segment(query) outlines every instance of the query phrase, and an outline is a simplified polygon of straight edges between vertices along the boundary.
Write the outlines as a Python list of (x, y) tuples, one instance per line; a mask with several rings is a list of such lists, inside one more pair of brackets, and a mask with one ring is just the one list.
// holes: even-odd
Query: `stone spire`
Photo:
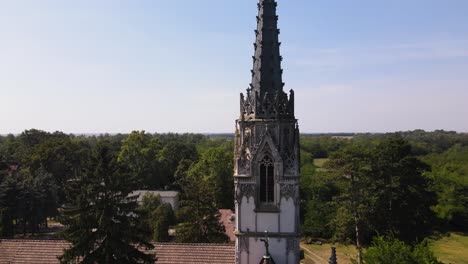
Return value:
[(254, 45), (255, 50), (253, 58), (252, 81), (248, 89), (245, 97), (241, 94), (241, 118), (248, 119), (294, 119), (294, 92), (291, 90), (290, 98), (284, 93), (283, 88), (281, 61), (279, 36), (278, 21), (278, 17), (276, 12), (277, 4), (275, 0), (259, 0), (258, 6), (257, 29), (255, 30), (256, 38)]
[(251, 89), (263, 96), (266, 92), (275, 93), (283, 89), (281, 61), (278, 23), (278, 17), (276, 13), (277, 4), (275, 0), (260, 0), (258, 5), (257, 28), (255, 31), (256, 37), (256, 42), (254, 43), (255, 51), (253, 58), (253, 65)]

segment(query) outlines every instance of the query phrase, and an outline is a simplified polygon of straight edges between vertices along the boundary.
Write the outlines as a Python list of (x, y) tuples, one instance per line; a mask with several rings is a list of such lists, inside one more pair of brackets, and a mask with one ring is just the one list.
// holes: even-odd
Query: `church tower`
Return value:
[(291, 89), (289, 96), (283, 91), (284, 84), (282, 80), (282, 74), (278, 22), (278, 17), (276, 13), (277, 4), (276, 0), (259, 0), (257, 21), (256, 38), (254, 45), (255, 52), (253, 58), (252, 81), (245, 94), (240, 94), (240, 117), (236, 122), (235, 145), (235, 162), (234, 167), (236, 222), (236, 261), (240, 264), (255, 264), (261, 262), (265, 254), (265, 245), (269, 249), (269, 253), (274, 263), (293, 264), (299, 263), (299, 153), (299, 131), (297, 121), (294, 114), (294, 93)]

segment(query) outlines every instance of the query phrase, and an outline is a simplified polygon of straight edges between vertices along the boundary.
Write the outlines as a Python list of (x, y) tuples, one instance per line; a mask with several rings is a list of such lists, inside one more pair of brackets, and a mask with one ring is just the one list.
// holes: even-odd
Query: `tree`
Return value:
[[(32, 174), (36, 174), (37, 171), (41, 169), (45, 171), (51, 175), (60, 188), (61, 191), (69, 178), (73, 177), (76, 171), (83, 167), (86, 167), (89, 159), (90, 151), (90, 146), (84, 142), (76, 140), (71, 136), (56, 132), (48, 136), (43, 140), (36, 144), (31, 154), (28, 158), (29, 159), (22, 164), (22, 167), (27, 167)], [(59, 194), (59, 203), (63, 203), (64, 201), (65, 194), (61, 192)]]
[(433, 193), (428, 190), (428, 180), (422, 175), (429, 167), (411, 154), (411, 147), (405, 140), (398, 138), (387, 138), (373, 142), (359, 142), (341, 149), (333, 154), (326, 166), (331, 179), (335, 179), (335, 184), (339, 189), (339, 194), (332, 198), (336, 212), (331, 222), (335, 227), (335, 237), (342, 239), (350, 236), (353, 230), (355, 240), (358, 251), (358, 260), (361, 264), (360, 256), (362, 256), (360, 248), (362, 243), (368, 243), (374, 235), (379, 234), (393, 233), (396, 237), (405, 241), (411, 242), (425, 235), (429, 228), (432, 218), (431, 207), (435, 202)]
[(367, 250), (364, 256), (365, 263), (370, 264), (392, 264), (396, 263), (403, 264), (416, 264), (418, 263), (415, 259), (411, 251), (411, 247), (407, 245), (403, 242), (397, 239), (391, 237), (387, 238), (386, 237), (378, 236), (373, 241), (371, 246)]
[(164, 146), (159, 153), (158, 159), (162, 166), (162, 169), (160, 174), (164, 185), (168, 185), (174, 183), (174, 176), (181, 161), (186, 160), (190, 160), (194, 161), (198, 159), (198, 154), (194, 144), (181, 142), (180, 139), (177, 141), (170, 141), (166, 144)]
[(170, 204), (163, 203), (154, 210), (151, 215), (151, 219), (153, 230), (153, 240), (160, 242), (166, 242), (170, 240), (169, 233), (169, 227), (175, 223), (175, 217), (174, 213)]
[(19, 190), (19, 185), (17, 177), (6, 177), (0, 185), (0, 212), (2, 229), (0, 235), (0, 236), (5, 237), (13, 237), (15, 234), (15, 228), (14, 223), (15, 217), (17, 210), (17, 197)]
[(72, 244), (70, 248), (66, 249), (60, 259), (61, 263), (73, 263), (79, 261), (83, 263), (153, 263), (154, 257), (141, 251), (141, 248), (150, 249), (154, 247), (144, 239), (144, 231), (138, 229), (139, 217), (137, 213), (137, 197), (128, 195), (138, 183), (136, 178), (123, 172), (116, 162), (116, 158), (105, 143), (100, 142), (97, 146), (90, 169), (79, 175), (69, 183), (69, 203), (63, 212), (62, 222), (66, 227), (63, 232), (63, 237)]
[(315, 237), (328, 238), (333, 237), (333, 229), (330, 227), (336, 213), (335, 204), (333, 201), (333, 197), (339, 195), (339, 189), (335, 185), (336, 181), (327, 172), (314, 171), (313, 174), (302, 174), (302, 167), (301, 169), (301, 208), (301, 214), (303, 218), (302, 232), (307, 235)]
[(215, 188), (211, 178), (206, 175), (203, 168), (194, 164), (188, 170), (180, 181), (180, 185), (182, 189), (181, 209), (178, 210), (177, 217), (180, 224), (176, 226), (176, 240), (179, 242), (204, 243), (214, 243), (227, 242), (228, 238), (224, 231), (224, 227), (219, 221), (220, 216), (217, 205)]
[(133, 131), (123, 142), (118, 158), (119, 163), (127, 168), (129, 172), (136, 176), (141, 178), (146, 188), (153, 188), (157, 189), (162, 187), (167, 184), (166, 180), (160, 176), (161, 166), (158, 160), (158, 154), (161, 149), (161, 145), (159, 139), (155, 138), (150, 135), (145, 133), (145, 131)]
[(427, 238), (425, 238), (422, 242), (414, 246), (413, 251), (413, 255), (418, 262), (420, 264), (442, 264), (442, 262), (438, 261), (437, 257), (434, 254), (430, 247), (429, 242)]
[(215, 194), (215, 203), (217, 208), (234, 208), (234, 185), (232, 176), (233, 172), (233, 159), (232, 144), (226, 144), (226, 145), (214, 148), (211, 148), (202, 153), (198, 161), (191, 166), (191, 171), (205, 176), (204, 177), (211, 185)]
[(425, 172), (431, 170), (429, 166), (412, 155), (410, 143), (401, 138), (397, 137), (384, 140), (377, 144), (373, 150), (373, 165), (372, 172), (373, 178), (377, 186), (376, 192), (377, 196), (372, 222), (377, 227), (376, 231), (382, 234), (386, 232), (393, 232), (398, 238), (408, 242), (413, 242), (418, 239), (424, 237), (430, 229), (434, 218), (431, 207), (436, 204), (436, 197), (434, 192), (429, 190), (430, 180), (423, 176)]
[(404, 264), (439, 264), (442, 262), (439, 262), (430, 249), (427, 240), (415, 245), (413, 249), (408, 245), (401, 241), (391, 236), (386, 237), (378, 236), (373, 239), (372, 244), (368, 249), (364, 255), (365, 264), (391, 264), (395, 263)]
[(343, 192), (336, 199), (339, 208), (337, 212), (340, 217), (336, 218), (335, 223), (344, 223), (345, 225), (338, 225), (338, 229), (346, 230), (346, 226), (350, 223), (349, 219), (353, 218), (355, 240), (357, 251), (358, 263), (362, 263), (362, 256), (361, 239), (363, 228), (369, 225), (369, 216), (372, 212), (373, 204), (375, 200), (375, 186), (372, 180), (371, 165), (371, 155), (367, 147), (361, 144), (355, 144), (344, 148), (333, 155), (327, 165), (332, 171), (337, 179), (341, 180), (342, 188)]
[(468, 231), (468, 147), (457, 144), (445, 152), (440, 154), (435, 153), (424, 157), (424, 161), (429, 163), (433, 170), (425, 174), (431, 181), (430, 189), (437, 193), (437, 203), (433, 208), (439, 219), (442, 219), (443, 228), (461, 231), (463, 232)]

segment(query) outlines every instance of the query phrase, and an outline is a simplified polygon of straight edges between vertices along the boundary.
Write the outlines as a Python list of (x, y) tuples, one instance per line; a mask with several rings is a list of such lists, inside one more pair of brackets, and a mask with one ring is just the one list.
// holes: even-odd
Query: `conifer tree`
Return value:
[(69, 199), (70, 203), (63, 211), (62, 223), (66, 226), (62, 236), (71, 243), (71, 247), (65, 250), (63, 255), (59, 258), (62, 263), (154, 263), (154, 256), (141, 251), (141, 249), (150, 249), (154, 246), (146, 241), (144, 231), (139, 229), (136, 197), (129, 195), (137, 183), (135, 178), (125, 174), (117, 165), (116, 157), (110, 153), (108, 146), (102, 142), (98, 144), (92, 160), (90, 169), (79, 175), (68, 183), (69, 187)]

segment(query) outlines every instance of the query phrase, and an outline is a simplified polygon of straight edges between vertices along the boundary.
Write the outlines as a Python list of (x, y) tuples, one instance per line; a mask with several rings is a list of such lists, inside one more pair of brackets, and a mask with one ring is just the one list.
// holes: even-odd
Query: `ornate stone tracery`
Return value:
[(299, 189), (297, 184), (283, 183), (280, 184), (280, 189), (281, 197), (287, 199), (285, 200), (293, 199), (293, 200), (296, 205), (299, 204)]
[(254, 198), (255, 200), (256, 194), (256, 186), (255, 184), (251, 184), (242, 183), (238, 184), (236, 193), (236, 201), (240, 204), (242, 200), (243, 196), (247, 198), (247, 202), (249, 202), (250, 198)]
[(246, 120), (255, 119), (265, 119), (288, 118), (294, 118), (294, 93), (291, 89), (289, 99), (287, 94), (282, 91), (279, 91), (275, 94), (265, 93), (263, 97), (262, 97), (255, 91), (248, 89), (245, 97), (241, 93), (240, 108), (241, 114), (241, 118)]
[(240, 252), (247, 252), (248, 254), (249, 250), (249, 238), (247, 237), (241, 237), (239, 242), (240, 242), (239, 244)]

